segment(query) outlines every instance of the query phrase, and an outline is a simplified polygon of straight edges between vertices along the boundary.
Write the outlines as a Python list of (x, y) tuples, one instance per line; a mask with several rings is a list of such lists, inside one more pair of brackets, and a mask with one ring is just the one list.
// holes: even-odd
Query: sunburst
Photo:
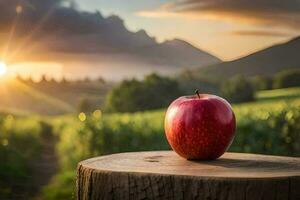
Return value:
[(1, 61), (0, 62), (0, 76), (4, 76), (7, 72), (7, 66), (5, 62)]

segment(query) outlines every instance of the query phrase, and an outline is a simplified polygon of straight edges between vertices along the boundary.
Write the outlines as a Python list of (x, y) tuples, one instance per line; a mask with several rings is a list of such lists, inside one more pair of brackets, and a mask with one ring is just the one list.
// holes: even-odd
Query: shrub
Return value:
[(77, 120), (65, 126), (61, 126), (63, 130), (60, 130), (60, 141), (57, 147), (58, 149), (60, 160), (60, 165), (65, 169), (73, 169), (77, 165), (78, 161), (91, 157), (113, 153), (133, 151), (168, 149), (168, 145), (164, 135), (163, 127), (164, 115), (160, 112), (148, 112), (144, 113), (127, 114), (112, 114), (101, 116), (88, 115), (85, 121), (81, 122)]
[(217, 94), (219, 94), (220, 93), (219, 84), (218, 82), (209, 78), (205, 77), (200, 77), (191, 70), (185, 70), (177, 76), (176, 79), (178, 82), (182, 91), (183, 91), (185, 95), (190, 95), (197, 89), (198, 89), (200, 93)]
[(300, 156), (300, 107), (298, 106), (292, 107), (286, 106), (272, 111), (262, 110), (257, 110), (254, 112), (250, 109), (243, 113), (238, 113), (238, 121), (237, 132), (236, 137), (232, 146), (230, 150), (239, 152), (256, 153), (291, 156)]
[(300, 70), (286, 70), (288, 71), (283, 71), (276, 74), (274, 78), (273, 84), (273, 88), (284, 88), (291, 87), (300, 86)]
[(68, 121), (65, 125), (64, 121), (56, 124), (56, 131), (60, 132), (59, 137), (59, 142), (57, 146), (57, 150), (59, 157), (60, 171), (43, 191), (43, 198), (50, 200), (61, 200), (74, 198), (75, 184), (75, 170), (78, 162), (88, 158), (113, 153), (122, 152), (139, 151), (154, 150), (169, 149), (169, 146), (166, 140), (162, 129), (164, 116), (161, 112), (145, 112), (147, 113), (123, 114), (111, 114), (104, 117), (100, 115), (88, 115), (85, 121), (81, 122), (78, 118), (74, 121)]
[[(74, 189), (75, 185), (74, 180), (76, 166), (79, 161), (92, 157), (112, 153), (134, 151), (157, 150), (166, 150), (170, 148), (165, 138), (163, 125), (164, 117), (164, 111), (153, 111), (128, 114), (88, 115), (85, 121), (81, 122), (77, 119), (60, 121), (56, 126), (56, 132), (60, 132), (60, 137), (57, 149), (59, 154), (61, 170), (51, 183), (44, 191), (47, 199), (71, 199), (74, 195)], [(271, 108), (264, 105), (253, 106), (253, 104), (248, 106), (244, 105), (238, 108), (234, 107), (237, 118), (237, 131), (236, 136), (232, 145), (230, 151), (281, 155), (296, 156), (300, 156), (300, 105), (291, 106), (282, 102), (271, 105)]]
[(246, 102), (254, 100), (254, 90), (251, 83), (244, 77), (240, 75), (238, 75), (225, 82), (221, 87), (221, 93), (223, 97), (224, 97), (232, 103), (235, 103)]
[[(74, 169), (78, 161), (91, 157), (96, 156), (113, 153), (133, 151), (158, 150), (170, 148), (166, 140), (164, 133), (164, 112), (158, 111), (144, 112), (130, 114), (110, 114), (102, 116), (98, 116), (88, 115), (84, 122), (75, 121), (65, 126), (61, 126), (60, 135), (60, 141), (58, 146), (58, 150), (61, 160), (61, 165), (68, 169)], [(261, 107), (243, 106), (242, 109), (234, 109), (237, 117), (237, 132), (235, 140), (231, 150), (243, 152), (262, 153), (281, 155), (300, 156), (300, 145), (298, 141), (300, 141), (300, 105), (290, 106), (285, 103), (274, 104), (274, 109)]]
[(145, 77), (144, 81), (132, 80), (125, 80), (118, 86), (113, 89), (108, 96), (106, 103), (106, 110), (114, 112), (133, 112), (140, 111), (149, 110), (166, 107), (176, 98), (182, 94), (176, 81), (166, 77), (162, 77), (155, 74), (150, 75)]
[(261, 90), (265, 90), (272, 89), (272, 79), (270, 78), (265, 77), (261, 76), (256, 76), (251, 79), (251, 84), (252, 82), (253, 87), (256, 91)]
[(79, 102), (78, 107), (78, 113), (82, 113), (81, 112), (87, 113), (92, 111), (92, 106), (90, 101), (86, 98), (82, 98)]
[(50, 184), (45, 187), (42, 192), (43, 196), (43, 199), (50, 200), (61, 200), (72, 199), (76, 199), (75, 190), (76, 178), (76, 174), (75, 170), (69, 170), (71, 171), (67, 171), (57, 174), (59, 175), (54, 176), (50, 182)]
[(28, 199), (32, 193), (36, 190), (35, 186), (33, 182), (31, 163), (36, 161), (36, 160), (40, 155), (40, 137), (41, 127), (38, 119), (17, 117), (12, 115), (6, 115), (1, 117), (0, 118), (0, 199), (13, 199), (17, 198)]

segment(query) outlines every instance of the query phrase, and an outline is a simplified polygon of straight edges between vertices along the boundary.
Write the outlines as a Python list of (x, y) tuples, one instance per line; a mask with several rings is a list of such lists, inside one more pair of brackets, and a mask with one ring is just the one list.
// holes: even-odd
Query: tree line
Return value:
[(50, 84), (60, 84), (77, 83), (89, 83), (93, 82), (106, 83), (105, 79), (103, 77), (99, 77), (96, 79), (92, 79), (88, 77), (86, 77), (82, 79), (78, 79), (74, 80), (68, 79), (65, 77), (63, 77), (59, 80), (49, 77), (45, 76), (47, 75), (42, 75), (40, 79), (36, 81), (31, 77), (26, 77), (26, 78), (19, 75), (17, 75), (15, 79), (26, 83), (37, 84), (41, 84), (45, 83)]
[(107, 97), (105, 110), (112, 112), (132, 112), (157, 109), (166, 107), (175, 99), (183, 95), (191, 95), (195, 89), (199, 89), (201, 93), (210, 93), (219, 95), (232, 103), (237, 103), (253, 101), (255, 98), (255, 92), (259, 90), (275, 89), (300, 86), (300, 70), (287, 70), (278, 73), (272, 77), (257, 76), (253, 77), (246, 77), (242, 75), (237, 75), (226, 80), (219, 81), (196, 77), (187, 71), (179, 76), (171, 78), (152, 74), (145, 77), (144, 80), (138, 80), (134, 79), (130, 80), (124, 80), (111, 91)]

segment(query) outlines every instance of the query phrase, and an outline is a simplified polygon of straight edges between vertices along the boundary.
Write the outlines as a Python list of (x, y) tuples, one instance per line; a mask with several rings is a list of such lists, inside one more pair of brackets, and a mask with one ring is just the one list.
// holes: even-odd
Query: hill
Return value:
[[(110, 79), (121, 79), (134, 76), (140, 77), (153, 71), (166, 74), (173, 73), (183, 68), (194, 68), (219, 63), (220, 59), (204, 51), (197, 48), (185, 41), (177, 39), (160, 43), (153, 37), (149, 36), (145, 30), (133, 31), (128, 30), (123, 19), (116, 15), (105, 17), (99, 12), (84, 12), (70, 6), (65, 6), (59, 0), (31, 1), (27, 1), (11, 0), (0, 3), (0, 31), (5, 34), (10, 33), (11, 26), (14, 22), (15, 11), (16, 5), (22, 4), (23, 9), (14, 34), (14, 39), (10, 47), (12, 54), (9, 61), (18, 62), (57, 62), (63, 64), (63, 73), (80, 78), (87, 76), (92, 77), (100, 76)], [(30, 44), (30, 51), (25, 48)], [(24, 40), (24, 35), (29, 35)]]
[(111, 84), (105, 83), (100, 83), (96, 81), (82, 82), (68, 82), (64, 83), (52, 82), (46, 82), (36, 83), (28, 81), (15, 80), (0, 83), (0, 110), (4, 112), (23, 113), (28, 113), (46, 115), (56, 115), (76, 112), (79, 104), (82, 99), (86, 99), (92, 109), (102, 109), (104, 104), (105, 96), (112, 86)]
[(280, 71), (287, 69), (293, 69), (300, 68), (300, 58), (299, 54), (300, 50), (300, 36), (285, 43), (280, 44), (272, 46), (268, 48), (254, 53), (242, 58), (233, 61), (225, 62), (218, 64), (205, 67), (198, 70), (199, 74), (206, 75), (214, 77), (230, 77), (236, 74), (242, 74), (246, 76), (250, 76), (261, 75), (270, 76)]

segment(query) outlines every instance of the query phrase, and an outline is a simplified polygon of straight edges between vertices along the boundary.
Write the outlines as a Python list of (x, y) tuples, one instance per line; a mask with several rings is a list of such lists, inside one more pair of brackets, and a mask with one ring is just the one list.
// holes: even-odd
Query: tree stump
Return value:
[(122, 199), (170, 199), (233, 200), (300, 200), (300, 158), (283, 157), (235, 153), (226, 153), (220, 159), (213, 161), (192, 161), (183, 159), (171, 151), (159, 151), (155, 152), (122, 153), (90, 159), (82, 162), (78, 164), (77, 185), (77, 200)]

